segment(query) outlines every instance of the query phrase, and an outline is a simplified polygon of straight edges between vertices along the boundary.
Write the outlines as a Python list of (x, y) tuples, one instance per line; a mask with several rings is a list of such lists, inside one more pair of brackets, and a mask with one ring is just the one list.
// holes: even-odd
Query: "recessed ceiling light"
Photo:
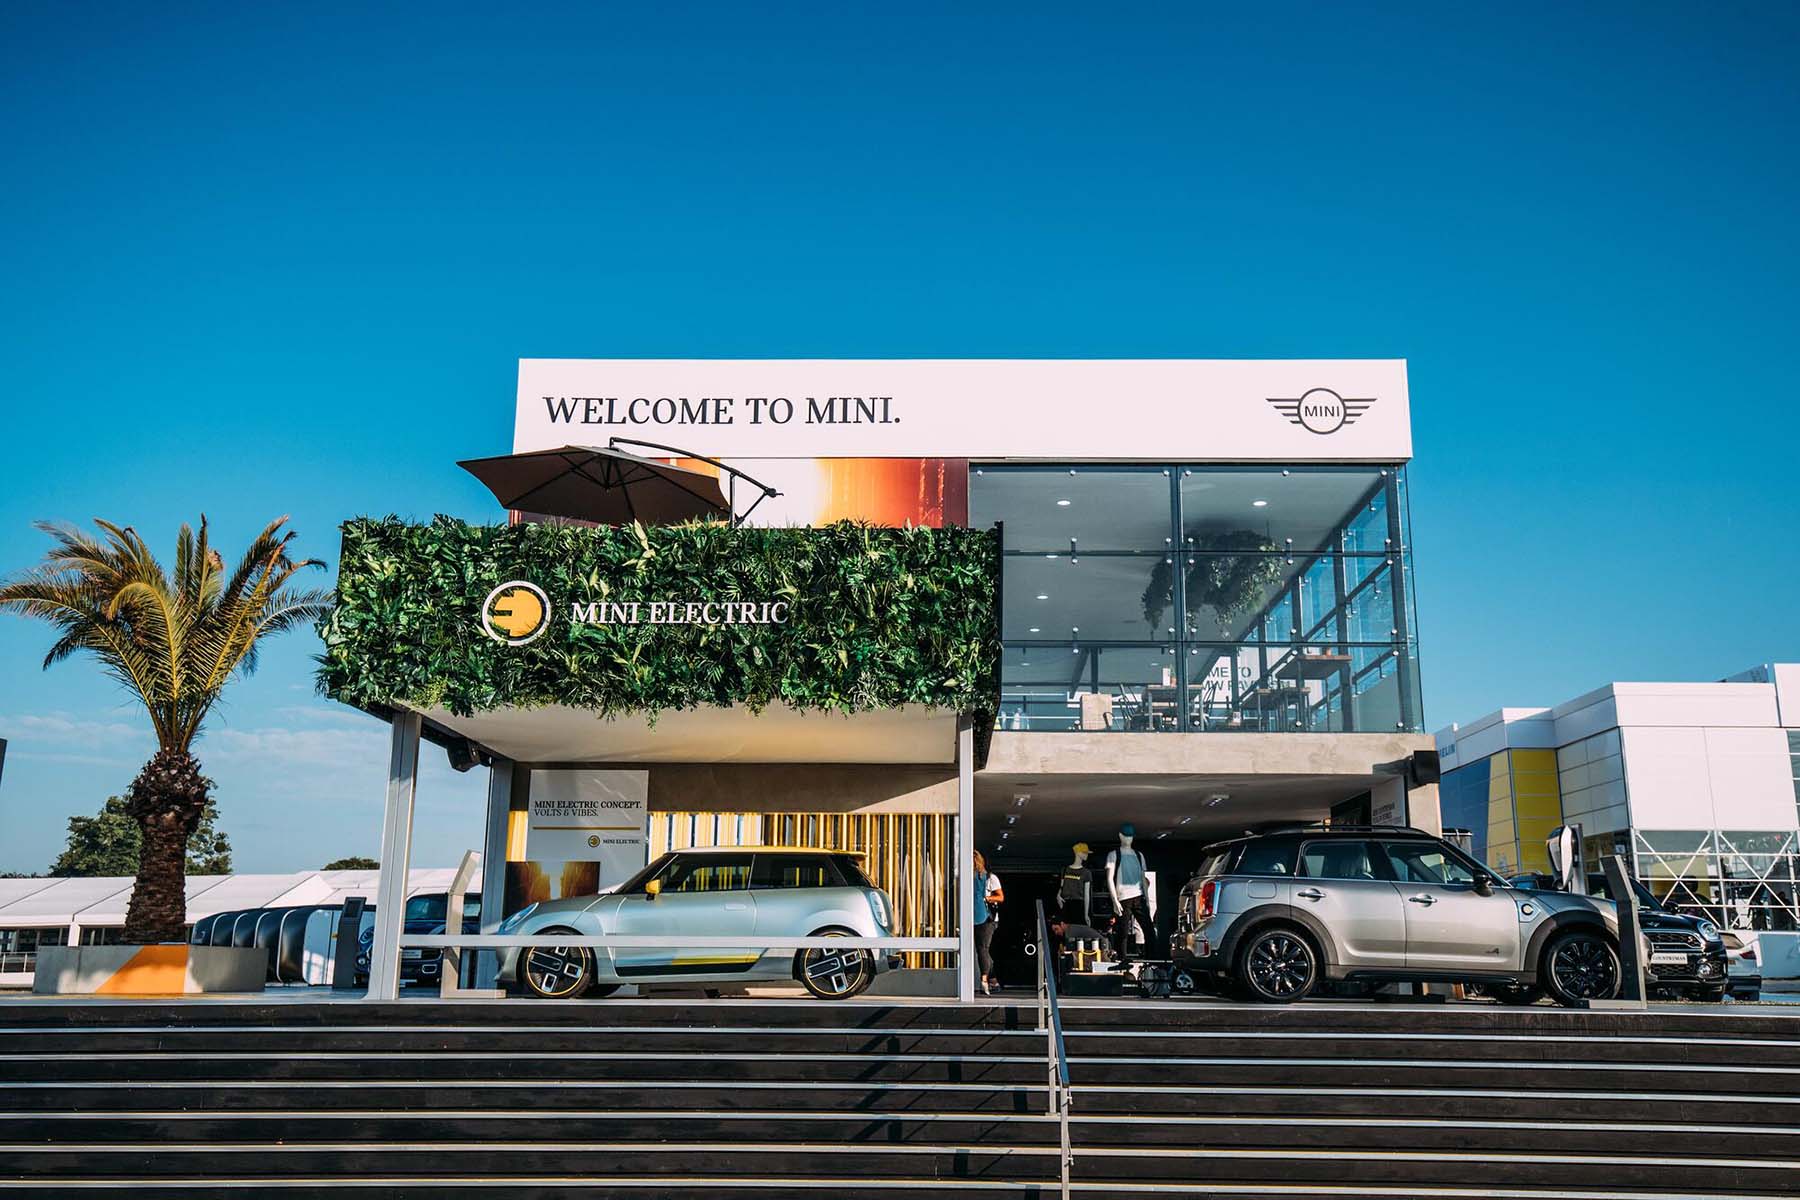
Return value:
[(1036, 595), (1036, 599), (1040, 601), (1047, 601), (1049, 598), (1047, 594), (1041, 593)]
[(1253, 507), (1260, 508), (1268, 506), (1268, 500), (1259, 498), (1252, 501)]
[(1070, 506), (1072, 502), (1067, 498), (1057, 499), (1056, 503), (1058, 506), (1065, 507)]
[(1037, 633), (1041, 632), (1040, 627), (1030, 627), (1028, 632), (1033, 633)]

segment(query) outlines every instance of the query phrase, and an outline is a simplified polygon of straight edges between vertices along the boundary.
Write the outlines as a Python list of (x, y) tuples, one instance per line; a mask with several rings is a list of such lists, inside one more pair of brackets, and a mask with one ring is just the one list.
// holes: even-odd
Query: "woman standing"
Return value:
[(989, 873), (984, 857), (978, 850), (973, 853), (974, 868), (972, 913), (978, 962), (981, 971), (983, 994), (990, 995), (999, 984), (993, 973), (991, 943), (998, 920), (998, 908), (1005, 898), (998, 876)]

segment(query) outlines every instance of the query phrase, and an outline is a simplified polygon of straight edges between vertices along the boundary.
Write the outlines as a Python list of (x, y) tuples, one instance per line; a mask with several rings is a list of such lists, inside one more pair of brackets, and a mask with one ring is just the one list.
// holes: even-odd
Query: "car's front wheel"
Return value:
[(1612, 999), (1618, 994), (1621, 975), (1618, 956), (1609, 939), (1597, 931), (1577, 929), (1556, 937), (1545, 949), (1541, 973), (1542, 984), (1556, 1002), (1565, 1007), (1583, 1007), (1588, 1001)]
[[(869, 951), (855, 948), (840, 950), (825, 948), (810, 948), (796, 954), (796, 975), (809, 993), (817, 998), (836, 1000), (847, 999), (864, 991), (872, 982), (875, 974), (873, 958)], [(819, 930), (808, 936), (821, 937), (856, 937), (851, 931), (838, 928)]]
[[(574, 999), (586, 993), (593, 987), (595, 972), (593, 950), (584, 946), (534, 946), (525, 948), (518, 969), (519, 983), (527, 994), (544, 999)], [(546, 935), (565, 934), (576, 935), (576, 931), (564, 927), (540, 931)]]
[(1262, 931), (1251, 936), (1240, 952), (1238, 980), (1247, 998), (1268, 1003), (1290, 1003), (1304, 998), (1312, 992), (1319, 982), (1320, 972), (1319, 958), (1308, 939), (1295, 930), (1280, 927)]

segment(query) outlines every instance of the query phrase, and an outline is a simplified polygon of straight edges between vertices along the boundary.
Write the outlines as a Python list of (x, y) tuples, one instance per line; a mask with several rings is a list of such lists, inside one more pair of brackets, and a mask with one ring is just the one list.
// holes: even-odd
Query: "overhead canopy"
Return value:
[(459, 465), (482, 481), (505, 509), (607, 524), (673, 524), (696, 519), (729, 519), (730, 507), (715, 476), (611, 449), (569, 445), (556, 449), (461, 461)]
[(504, 708), (460, 717), (441, 708), (423, 710), (428, 720), (513, 761), (533, 763), (636, 762), (951, 764), (955, 759), (957, 716), (953, 711), (910, 705), (849, 714), (798, 710), (778, 703), (755, 714), (746, 706), (710, 707), (660, 713), (654, 722), (637, 713), (606, 718), (578, 707)]

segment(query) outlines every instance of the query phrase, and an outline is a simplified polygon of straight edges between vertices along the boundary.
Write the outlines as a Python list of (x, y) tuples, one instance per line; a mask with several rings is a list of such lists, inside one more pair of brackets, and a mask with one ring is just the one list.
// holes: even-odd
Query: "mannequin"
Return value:
[(1125, 823), (1119, 829), (1120, 848), (1108, 853), (1105, 866), (1107, 887), (1117, 913), (1113, 927), (1115, 952), (1120, 962), (1129, 961), (1131, 937), (1134, 925), (1141, 931), (1142, 944), (1148, 951), (1153, 945), (1153, 932), (1145, 897), (1147, 866), (1142, 855), (1133, 848), (1135, 830), (1133, 824)]
[(1062, 870), (1059, 887), (1059, 911), (1066, 920), (1083, 925), (1089, 924), (1088, 899), (1090, 885), (1089, 870), (1084, 866), (1091, 852), (1087, 843), (1078, 843), (1073, 846), (1073, 858), (1071, 864)]

